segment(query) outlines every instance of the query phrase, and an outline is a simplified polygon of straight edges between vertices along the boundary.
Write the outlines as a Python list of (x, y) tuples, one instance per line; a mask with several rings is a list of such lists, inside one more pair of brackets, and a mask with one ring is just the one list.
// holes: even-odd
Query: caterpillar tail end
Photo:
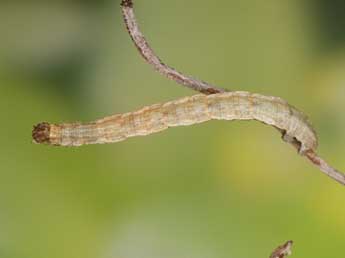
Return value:
[(35, 126), (34, 127), (32, 133), (33, 142), (37, 144), (49, 144), (50, 142), (50, 131), (51, 127), (49, 123), (43, 122), (44, 123), (40, 123)]

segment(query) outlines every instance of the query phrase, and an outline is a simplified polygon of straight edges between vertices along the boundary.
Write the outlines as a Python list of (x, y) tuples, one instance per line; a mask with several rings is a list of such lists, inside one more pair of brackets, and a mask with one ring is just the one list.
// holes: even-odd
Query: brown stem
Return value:
[(205, 94), (212, 94), (225, 92), (226, 90), (217, 87), (206, 82), (195, 79), (189, 76), (183, 74), (170, 67), (161, 61), (159, 57), (155, 54), (153, 50), (149, 45), (144, 36), (140, 30), (136, 20), (133, 8), (133, 1), (129, 0), (122, 0), (121, 4), (122, 8), (123, 17), (128, 31), (136, 47), (140, 53), (147, 63), (151, 64), (155, 70), (170, 79), (173, 80), (182, 85)]
[(290, 255), (291, 255), (291, 249), (293, 242), (294, 241), (290, 241), (292, 240), (288, 241), (284, 244), (278, 247), (274, 250), (269, 258), (285, 258)]
[(324, 173), (328, 176), (337, 181), (343, 185), (345, 185), (345, 175), (331, 166), (324, 160), (320, 157), (314, 152), (312, 151), (308, 151), (305, 155), (308, 159)]

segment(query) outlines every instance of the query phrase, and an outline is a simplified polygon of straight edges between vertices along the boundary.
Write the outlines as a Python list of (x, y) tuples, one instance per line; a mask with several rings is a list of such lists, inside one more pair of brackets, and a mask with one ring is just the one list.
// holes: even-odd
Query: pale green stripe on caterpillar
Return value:
[(36, 126), (33, 131), (33, 138), (36, 143), (43, 143), (60, 146), (78, 146), (88, 144), (94, 144), (111, 143), (125, 140), (130, 137), (147, 135), (165, 130), (170, 127), (191, 125), (201, 123), (212, 119), (221, 120), (257, 120), (269, 125), (276, 127), (284, 133), (283, 139), (293, 144), (299, 144), (300, 153), (302, 154), (309, 150), (315, 151), (317, 147), (317, 136), (307, 118), (303, 113), (280, 98), (238, 91), (236, 92), (221, 93), (210, 95), (197, 95), (189, 97), (185, 97), (174, 101), (148, 106), (133, 112), (115, 115), (108, 117), (89, 123), (74, 123), (54, 124), (42, 123)]

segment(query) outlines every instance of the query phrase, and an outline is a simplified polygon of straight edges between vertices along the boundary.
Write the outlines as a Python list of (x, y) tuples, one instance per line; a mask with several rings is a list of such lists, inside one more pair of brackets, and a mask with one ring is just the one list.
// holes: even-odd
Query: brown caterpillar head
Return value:
[(32, 133), (32, 137), (35, 143), (39, 144), (46, 143), (50, 143), (50, 126), (48, 123), (44, 122), (42, 123), (37, 124), (39, 125), (34, 126)]
[(130, 0), (122, 0), (121, 5), (121, 6), (126, 7), (132, 8), (133, 6), (133, 2)]

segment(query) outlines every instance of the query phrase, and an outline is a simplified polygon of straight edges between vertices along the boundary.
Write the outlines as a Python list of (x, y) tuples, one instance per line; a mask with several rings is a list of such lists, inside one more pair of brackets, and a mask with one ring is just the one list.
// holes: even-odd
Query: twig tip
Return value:
[(270, 258), (285, 258), (290, 255), (291, 255), (291, 249), (293, 242), (291, 239), (284, 244), (276, 248), (271, 255)]

